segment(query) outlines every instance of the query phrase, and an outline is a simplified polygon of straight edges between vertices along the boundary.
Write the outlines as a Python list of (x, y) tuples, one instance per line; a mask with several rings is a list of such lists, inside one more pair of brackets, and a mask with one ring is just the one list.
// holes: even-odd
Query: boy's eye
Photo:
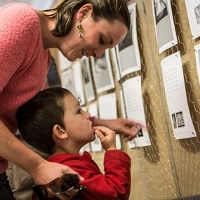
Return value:
[(80, 114), (82, 110), (83, 109), (78, 109), (77, 114)]

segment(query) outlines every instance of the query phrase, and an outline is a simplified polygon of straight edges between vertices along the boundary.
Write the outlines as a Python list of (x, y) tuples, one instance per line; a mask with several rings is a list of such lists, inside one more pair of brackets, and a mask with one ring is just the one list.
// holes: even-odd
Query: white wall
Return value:
[(58, 0), (44, 0), (46, 1), (42, 0), (0, 0), (0, 6), (2, 6), (9, 3), (13, 2), (26, 3), (30, 5), (39, 10), (47, 9), (50, 8), (58, 2)]

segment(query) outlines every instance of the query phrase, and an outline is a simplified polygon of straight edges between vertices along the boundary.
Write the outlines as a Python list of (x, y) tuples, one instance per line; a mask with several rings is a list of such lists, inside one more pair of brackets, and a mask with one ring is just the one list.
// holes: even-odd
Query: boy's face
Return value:
[(92, 122), (90, 119), (90, 114), (82, 109), (78, 101), (72, 94), (68, 94), (65, 98), (64, 100), (65, 108), (64, 121), (65, 125), (65, 129), (68, 135), (68, 139), (78, 144), (78, 143), (83, 145), (94, 140), (95, 138), (94, 130), (92, 128)]

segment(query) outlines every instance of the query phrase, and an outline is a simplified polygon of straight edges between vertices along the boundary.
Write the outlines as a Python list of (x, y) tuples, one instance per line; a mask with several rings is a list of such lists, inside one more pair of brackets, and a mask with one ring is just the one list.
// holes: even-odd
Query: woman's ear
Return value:
[(53, 135), (57, 138), (62, 139), (66, 139), (68, 136), (67, 132), (59, 125), (57, 124), (53, 126)]
[(79, 10), (77, 14), (77, 19), (80, 23), (84, 17), (85, 18), (90, 12), (90, 15), (93, 8), (92, 4), (88, 3), (84, 5), (79, 9)]

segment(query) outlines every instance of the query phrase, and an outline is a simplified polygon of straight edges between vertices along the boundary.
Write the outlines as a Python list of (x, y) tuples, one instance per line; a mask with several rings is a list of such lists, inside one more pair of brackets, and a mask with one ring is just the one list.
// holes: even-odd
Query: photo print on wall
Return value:
[(152, 5), (154, 20), (155, 30), (159, 53), (161, 53), (166, 50), (172, 47), (178, 43), (176, 34), (175, 29), (172, 12), (171, 5), (171, 1), (169, 0), (152, 0)]

